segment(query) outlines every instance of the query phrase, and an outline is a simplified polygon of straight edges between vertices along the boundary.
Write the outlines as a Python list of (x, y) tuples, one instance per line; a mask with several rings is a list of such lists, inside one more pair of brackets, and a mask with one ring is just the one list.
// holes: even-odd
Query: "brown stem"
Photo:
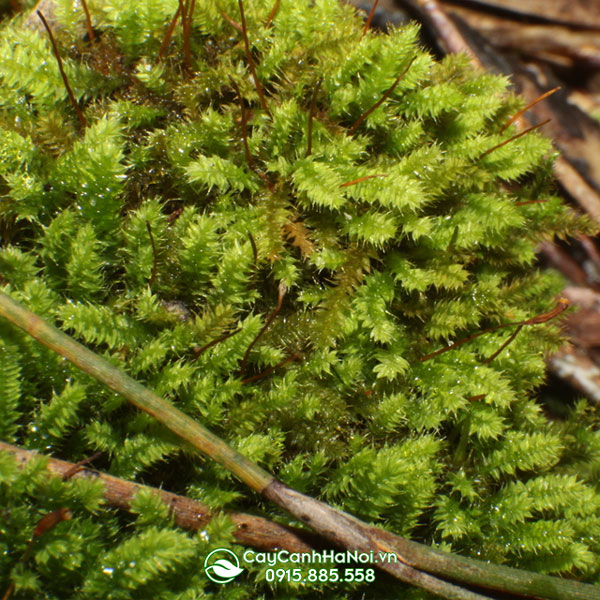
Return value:
[(234, 20), (226, 13), (222, 10), (223, 9), (218, 8), (219, 12), (224, 19), (231, 25), (236, 29), (242, 33), (243, 33), (243, 29), (241, 25)]
[(504, 132), (509, 126), (517, 120), (527, 111), (538, 103), (556, 92), (561, 89), (561, 86), (558, 86), (542, 94), (523, 108), (510, 118), (504, 126), (500, 129), (500, 133)]
[(250, 168), (254, 170), (254, 165), (252, 157), (249, 150), (247, 130), (247, 113), (239, 87), (233, 78), (230, 77), (230, 81), (238, 97), (241, 113), (241, 120), (242, 138), (246, 160)]
[(343, 183), (338, 187), (342, 188), (351, 186), (373, 178), (378, 178), (387, 177), (387, 174), (373, 174), (371, 175), (367, 175), (351, 181)]
[[(525, 325), (531, 325), (544, 323), (560, 315), (569, 306), (569, 301), (564, 298), (560, 298), (557, 302), (556, 306), (551, 310), (523, 321), (502, 324), (492, 327), (483, 330), (466, 338), (464, 338), (434, 352), (419, 358), (418, 362), (424, 362), (441, 354), (447, 352), (467, 343), (485, 334), (493, 332), (503, 328), (515, 326), (520, 328)], [(512, 341), (513, 338), (508, 341)]]
[(65, 520), (70, 520), (72, 517), (72, 511), (66, 507), (61, 507), (42, 517), (38, 522), (32, 534), (32, 539), (39, 537), (52, 529), (61, 522)]
[(189, 0), (186, 3), (186, 14), (184, 19), (182, 19), (183, 31), (183, 48), (185, 63), (188, 70), (192, 71), (192, 61), (190, 45), (191, 28), (195, 6), (195, 0)]
[(468, 402), (475, 402), (479, 401), (483, 399), (488, 395), (486, 394), (478, 394), (480, 395), (475, 395), (468, 398), (467, 399)]
[(254, 61), (251, 54), (244, 11), (243, 2), (242, 0), (238, 0), (239, 10), (240, 10), (242, 31), (246, 56), (260, 101), (263, 108), (270, 117), (272, 116), (267, 104), (261, 84), (258, 78)]
[(255, 382), (268, 376), (275, 371), (289, 363), (298, 359), (301, 357), (301, 354), (297, 353), (288, 357), (281, 361), (276, 365), (266, 369), (260, 373), (250, 377), (242, 380), (242, 384), (246, 384)]
[(525, 135), (530, 132), (540, 128), (549, 122), (552, 119), (547, 119), (537, 125), (531, 126), (520, 132), (514, 135), (486, 151), (477, 158), (476, 161), (480, 160), (499, 148), (504, 146), (509, 143)]
[(482, 363), (486, 365), (489, 364), (514, 340), (523, 327), (523, 325), (519, 325), (515, 330), (503, 344), (489, 357)]
[(179, 12), (179, 13), (181, 17), (181, 21), (182, 29), (184, 28), (187, 11), (188, 6), (187, 1), (182, 0), (178, 0)]
[(269, 15), (265, 24), (265, 27), (269, 27), (277, 13), (279, 9), (280, 4), (280, 0), (275, 0), (274, 6), (273, 7)]
[(242, 137), (245, 155), (248, 165), (264, 182), (272, 193), (274, 186), (265, 173), (258, 169), (255, 164), (250, 153), (248, 142), (248, 132), (247, 128), (248, 114), (244, 105), (242, 96), (238, 86), (234, 79), (230, 77), (230, 81), (235, 90), (238, 97), (241, 111), (241, 119)]
[(349, 135), (353, 135), (364, 120), (386, 100), (391, 95), (398, 84), (406, 74), (417, 57), (413, 57), (405, 68), (390, 87), (384, 93), (380, 99), (358, 118), (349, 131)]
[(569, 300), (565, 298), (561, 298), (557, 300), (557, 304), (554, 308), (549, 311), (520, 322), (519, 324), (526, 325), (539, 324), (544, 323), (555, 318), (564, 312), (568, 308), (569, 304)]
[(194, 348), (194, 353), (197, 358), (202, 355), (205, 351), (223, 341), (224, 341), (243, 330), (238, 329), (223, 335), (215, 339), (203, 346), (199, 348)]
[(183, 43), (184, 49), (184, 59), (185, 65), (188, 70), (190, 69), (190, 65), (188, 61), (188, 58), (185, 53), (185, 48), (186, 46), (185, 41), (186, 21), (187, 13), (189, 6), (189, 0), (178, 0), (179, 13), (181, 20), (182, 36), (184, 39)]
[(283, 299), (287, 290), (285, 284), (279, 284), (278, 301), (276, 306), (267, 319), (264, 325), (248, 347), (243, 357), (240, 367), (240, 373), (243, 375), (245, 371), (246, 365), (250, 352), (254, 346), (271, 324), (276, 317), (282, 306)]
[(180, 208), (174, 210), (167, 218), (167, 222), (170, 223), (174, 222), (177, 218), (178, 219), (183, 212), (184, 208), (180, 206)]
[(82, 0), (82, 4), (84, 11), (86, 19), (86, 26), (90, 40), (93, 43), (95, 40), (95, 35), (93, 29), (89, 10), (87, 4), (87, 0)]
[(252, 272), (256, 272), (258, 267), (258, 250), (253, 236), (251, 232), (247, 232), (248, 237), (251, 245), (253, 255), (253, 259)]
[(59, 53), (58, 48), (53, 35), (51, 29), (42, 13), (38, 10), (36, 12), (43, 24), (49, 36), (52, 47), (59, 66), (59, 70), (72, 105), (80, 122), (84, 128), (87, 126), (87, 122), (77, 102), (70, 86), (65, 72), (63, 67), (62, 60)]
[(146, 225), (150, 240), (153, 253), (153, 264), (151, 276), (148, 284), (151, 288), (156, 277), (157, 269), (157, 251), (152, 231), (150, 222), (146, 220)]
[(156, 63), (160, 62), (162, 59), (167, 47), (171, 40), (173, 32), (180, 14), (181, 14), (181, 3), (179, 3), (178, 7), (168, 27), (164, 38), (158, 53)]
[(83, 470), (83, 468), (97, 458), (99, 458), (103, 453), (102, 451), (98, 451), (89, 457), (80, 461), (74, 464), (71, 469), (64, 473), (62, 477), (65, 481), (73, 477), (74, 475)]
[[(190, 530), (199, 530), (204, 528), (215, 515), (206, 505), (186, 497), (163, 490), (125, 480), (103, 473), (86, 469), (81, 469), (71, 475), (72, 479), (82, 479), (102, 482), (104, 486), (103, 497), (108, 505), (125, 510), (130, 510), (131, 504), (136, 495), (143, 491), (155, 494), (170, 508), (174, 521), (178, 526)], [(303, 530), (288, 528), (259, 517), (242, 513), (228, 513), (236, 528), (233, 536), (242, 544), (266, 550), (271, 550), (278, 547), (284, 548), (292, 552), (310, 552), (313, 548), (312, 544), (323, 546), (323, 540)], [(21, 468), (36, 458), (39, 454), (0, 441), (0, 451), (12, 454)], [(65, 461), (52, 458), (48, 458), (46, 469), (52, 474), (65, 478), (78, 465)]]
[(370, 26), (377, 6), (379, 1), (380, 0), (374, 0), (373, 4), (363, 29), (361, 37), (364, 37)]

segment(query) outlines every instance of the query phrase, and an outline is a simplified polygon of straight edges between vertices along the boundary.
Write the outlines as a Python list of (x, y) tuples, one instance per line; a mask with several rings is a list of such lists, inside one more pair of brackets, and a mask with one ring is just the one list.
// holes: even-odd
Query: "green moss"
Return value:
[[(69, 79), (89, 124), (83, 131), (70, 104), (46, 37), (14, 23), (4, 23), (0, 45), (1, 275), (5, 290), (170, 400), (290, 485), (398, 533), (483, 559), (595, 580), (600, 566), (596, 417), (579, 406), (564, 422), (547, 419), (534, 395), (544, 380), (544, 355), (561, 344), (560, 332), (553, 322), (524, 327), (514, 342), (488, 363), (514, 329), (499, 329), (424, 362), (419, 359), (450, 343), (503, 323), (525, 320), (551, 309), (563, 282), (554, 274), (536, 270), (535, 249), (538, 242), (588, 226), (566, 212), (548, 179), (552, 145), (534, 132), (486, 153), (516, 133), (501, 128), (521, 102), (507, 93), (505, 79), (472, 71), (465, 56), (436, 61), (417, 46), (417, 27), (361, 37), (361, 23), (352, 8), (329, 1), (283, 3), (270, 27), (264, 26), (271, 4), (257, 1), (246, 7), (248, 33), (268, 112), (251, 76), (241, 34), (224, 20), (213, 3), (197, 8), (192, 29), (193, 72), (185, 67), (179, 25), (162, 63), (155, 60), (177, 2), (135, 1), (91, 4), (93, 24), (103, 34), (95, 44), (84, 41), (83, 21), (70, 2), (59, 2), (56, 26)], [(70, 482), (49, 484), (38, 470), (19, 473), (2, 457), (0, 495), (10, 517), (1, 532), (0, 573), (17, 584), (16, 596), (120, 598), (159, 597), (257, 597), (271, 593), (259, 576), (215, 591), (197, 568), (209, 548), (231, 542), (231, 524), (215, 521), (210, 539), (175, 531), (166, 514), (152, 518), (152, 500), (138, 499), (133, 524), (92, 502), (93, 493)], [(170, 434), (30, 339), (0, 323), (0, 429), (4, 440), (75, 461), (102, 449), (108, 472), (165, 486), (222, 508), (277, 513), (259, 503), (217, 465), (192, 460)], [(27, 564), (17, 562), (40, 516), (66, 504), (75, 516), (38, 541)], [(405, 72), (391, 94), (351, 133), (353, 126)], [(218, 6), (238, 21), (237, 2), (227, 1)], [(328, 591), (337, 599), (355, 588), (338, 586)], [(290, 597), (314, 593), (290, 587)], [(280, 298), (281, 310), (264, 330)]]

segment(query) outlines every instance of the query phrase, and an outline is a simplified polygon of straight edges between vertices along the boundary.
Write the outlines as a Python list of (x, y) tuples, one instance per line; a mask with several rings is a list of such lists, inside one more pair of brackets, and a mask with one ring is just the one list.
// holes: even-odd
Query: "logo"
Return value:
[(209, 553), (205, 559), (204, 564), (204, 570), (208, 578), (215, 583), (224, 584), (230, 582), (245, 570), (240, 567), (238, 557), (231, 550), (224, 548), (218, 548)]

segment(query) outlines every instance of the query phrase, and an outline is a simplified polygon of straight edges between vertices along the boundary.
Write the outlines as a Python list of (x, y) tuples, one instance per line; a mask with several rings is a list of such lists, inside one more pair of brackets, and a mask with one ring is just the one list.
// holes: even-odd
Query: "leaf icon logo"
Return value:
[(208, 570), (212, 570), (213, 573), (222, 578), (233, 578), (239, 575), (245, 569), (237, 567), (232, 563), (226, 559), (218, 559), (212, 566), (208, 567)]
[[(213, 582), (222, 584), (230, 582), (245, 570), (239, 566), (239, 561), (236, 555), (229, 549), (220, 548), (211, 552), (206, 558), (204, 562), (204, 569), (207, 576)], [(218, 553), (221, 554), (226, 554), (228, 558), (218, 558), (214, 556)]]

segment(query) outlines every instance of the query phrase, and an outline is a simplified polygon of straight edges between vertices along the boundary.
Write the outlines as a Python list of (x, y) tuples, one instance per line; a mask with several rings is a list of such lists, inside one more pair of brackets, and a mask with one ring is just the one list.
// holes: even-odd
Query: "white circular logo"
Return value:
[(226, 548), (218, 548), (209, 553), (205, 559), (204, 564), (204, 570), (208, 578), (215, 583), (223, 584), (228, 583), (244, 571), (244, 569), (240, 567), (238, 558), (234, 552)]

